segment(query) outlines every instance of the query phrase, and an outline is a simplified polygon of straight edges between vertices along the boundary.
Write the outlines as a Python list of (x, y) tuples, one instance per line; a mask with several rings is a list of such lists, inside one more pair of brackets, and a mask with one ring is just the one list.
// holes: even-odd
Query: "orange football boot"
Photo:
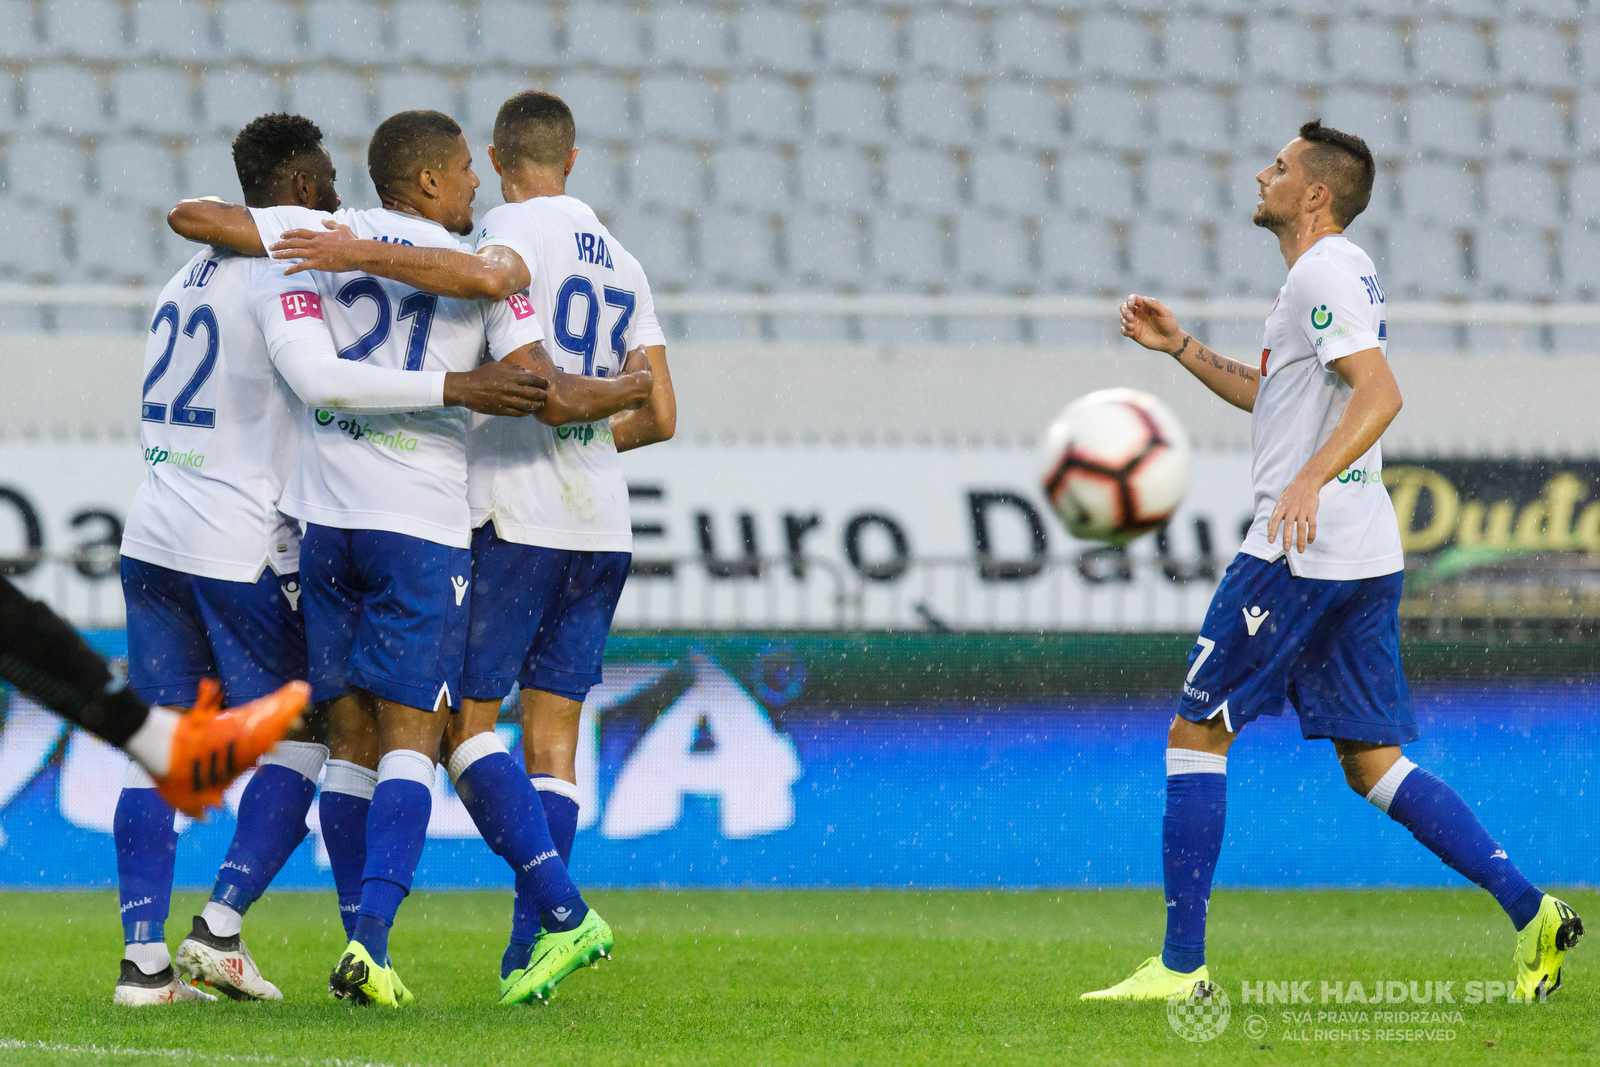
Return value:
[(221, 710), (221, 688), (215, 680), (202, 679), (194, 708), (183, 715), (174, 733), (167, 775), (156, 780), (158, 792), (169, 804), (190, 817), (199, 818), (207, 807), (220, 805), (225, 789), (293, 728), (309, 698), (311, 689), (304, 681), (291, 682), (272, 694), (225, 712)]

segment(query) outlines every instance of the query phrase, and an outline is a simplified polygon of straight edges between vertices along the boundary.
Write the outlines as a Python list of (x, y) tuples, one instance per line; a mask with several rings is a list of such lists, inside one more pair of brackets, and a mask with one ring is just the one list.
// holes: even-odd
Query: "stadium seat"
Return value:
[(567, 9), (564, 24), (567, 43), (567, 59), (576, 62), (590, 62), (616, 68), (636, 68), (646, 62), (641, 43), (641, 29), (636, 9), (618, 4), (595, 3), (575, 5)]
[(1330, 28), (1328, 43), (1333, 79), (1340, 84), (1360, 83), (1372, 86), (1402, 86), (1413, 80), (1406, 64), (1404, 38), (1398, 26), (1386, 20), (1370, 18), (1356, 18), (1340, 21)]
[(1536, 228), (1528, 226), (1496, 226), (1477, 230), (1473, 249), (1477, 283), (1482, 294), (1495, 298), (1526, 299), (1553, 296), (1557, 291), (1552, 250), (1545, 234)]
[(555, 67), (561, 63), (561, 56), (556, 44), (555, 21), (550, 7), (540, 4), (530, 4), (508, 0), (490, 0), (480, 5), (476, 27), (466, 30), (468, 38), (476, 44), (476, 55), (483, 59), (525, 66)]
[(1248, 68), (1255, 77), (1297, 84), (1323, 83), (1326, 73), (1319, 58), (1321, 52), (1314, 32), (1306, 20), (1290, 16), (1280, 17), (1264, 17), (1259, 14), (1249, 21), (1245, 39)]
[(821, 27), (824, 62), (828, 68), (873, 76), (879, 76), (894, 73), (899, 63), (895, 26), (887, 14), (859, 8), (844, 8), (826, 13)]
[(1486, 147), (1481, 118), (1477, 106), (1468, 95), (1443, 92), (1424, 92), (1411, 95), (1407, 103), (1407, 126), (1410, 145), (1415, 150), (1432, 151), (1459, 156), (1482, 156)]
[[(474, 45), (478, 38), (478, 28), (469, 11), (449, 0), (402, 0), (393, 7), (390, 25), (394, 54), (398, 59), (442, 65), (466, 65), (474, 60)], [(548, 26), (542, 9), (522, 7), (523, 18), (527, 20), (516, 33), (489, 33), (491, 38), (517, 42), (519, 55), (526, 57), (536, 46), (541, 37), (549, 39)], [(531, 58), (521, 58), (522, 63), (531, 64), (543, 61)], [(553, 59), (553, 48), (547, 46), (545, 56)]]
[(1407, 219), (1457, 224), (1470, 224), (1481, 215), (1473, 175), (1461, 163), (1425, 161), (1407, 164), (1401, 176), (1400, 185), (1405, 212)]
[(1072, 131), (1077, 138), (1095, 147), (1131, 150), (1147, 146), (1149, 139), (1140, 100), (1131, 89), (1101, 84), (1081, 85), (1073, 94), (1071, 102)]
[(55, 54), (89, 60), (110, 60), (122, 58), (129, 50), (125, 37), (121, 6), (112, 0), (47, 0), (44, 6), (46, 39)]
[[(189, 0), (140, 0), (132, 5), (133, 29), (132, 54), (188, 62), (202, 62), (212, 60), (218, 53), (217, 45), (212, 39), (210, 23), (205, 6)], [(0, 25), (6, 21), (0, 15)]]
[(1411, 33), (1411, 44), (1418, 76), (1422, 80), (1446, 88), (1478, 88), (1490, 85), (1493, 79), (1488, 60), (1488, 42), (1483, 33), (1472, 23), (1429, 20), (1414, 26)]
[(692, 283), (696, 288), (742, 291), (769, 286), (777, 279), (779, 272), (776, 256), (776, 239), (769, 216), (713, 208), (702, 211), (698, 217), (699, 266), (692, 274)]
[(561, 76), (551, 89), (572, 107), (577, 128), (577, 142), (580, 147), (593, 140), (618, 140), (628, 138), (632, 132), (626, 89), (620, 80), (598, 74), (577, 73)]
[(799, 193), (804, 201), (815, 206), (837, 210), (867, 210), (873, 205), (874, 183), (869, 162), (860, 150), (842, 146), (827, 146), (809, 145), (798, 155), (796, 170), (799, 181)]
[(1077, 37), (1079, 65), (1084, 73), (1098, 76), (1136, 79), (1153, 77), (1155, 71), (1154, 44), (1146, 24), (1137, 18), (1119, 15), (1094, 15), (1079, 21)]
[(13, 199), (0, 210), (0, 270), (10, 271), (24, 277), (59, 276), (68, 270), (60, 212), (53, 208), (20, 204)]
[(835, 211), (809, 211), (789, 214), (785, 220), (784, 233), (789, 273), (792, 278), (811, 284), (829, 287), (858, 284), (863, 278), (861, 232), (854, 216)]
[(370, 82), (357, 74), (343, 70), (313, 69), (308, 71), (298, 71), (289, 81), (289, 105), (294, 112), (308, 117), (318, 125), (326, 138), (370, 138), (376, 124), (369, 102)]
[(1600, 26), (1591, 22), (1579, 27), (1577, 43), (1578, 76), (1583, 84), (1592, 86), (1600, 82)]
[(816, 133), (824, 137), (836, 137), (859, 143), (881, 143), (889, 137), (884, 96), (878, 84), (866, 79), (829, 76), (816, 79), (813, 83), (811, 95), (811, 116)]
[(972, 200), (979, 207), (1023, 215), (1039, 215), (1049, 210), (1050, 206), (1045, 169), (1035, 151), (995, 149), (973, 154), (970, 163), (970, 183)]
[[(242, 203), (242, 192), (232, 157), (231, 139), (219, 138), (189, 143), (184, 153), (183, 178), (178, 195), (183, 198), (216, 196), (232, 203)], [(337, 188), (348, 207), (350, 199), (349, 190), (355, 181), (367, 183), (364, 165), (359, 176), (348, 174), (336, 152), (335, 163), (338, 171)]]
[(95, 154), (100, 196), (108, 200), (144, 207), (168, 209), (179, 199), (179, 185), (173, 153), (165, 144), (123, 137), (105, 139), (97, 145)]
[(1287, 270), (1276, 237), (1268, 231), (1251, 223), (1247, 218), (1222, 220), (1215, 227), (1217, 273), (1224, 293), (1243, 296), (1271, 296), (1284, 284)]
[(19, 111), (15, 83), (13, 79), (0, 77), (0, 135), (12, 133), (29, 127), (28, 121)]
[(1517, 84), (1542, 88), (1570, 88), (1577, 81), (1569, 45), (1555, 26), (1526, 22), (1514, 22), (1508, 19), (1500, 23), (1496, 37), (1496, 52), (1499, 80), (1503, 83)]
[[(577, 163), (568, 179), (566, 189), (569, 194), (585, 202), (598, 213), (615, 211), (626, 200), (617, 162), (611, 151), (599, 145), (580, 151)], [(489, 188), (499, 188), (499, 178), (492, 173), (492, 168), (485, 167), (485, 189), (480, 189), (479, 195), (481, 199)]]
[(117, 123), (123, 129), (168, 136), (185, 136), (194, 129), (194, 92), (188, 77), (179, 69), (142, 65), (121, 68), (113, 77), (112, 87)]
[(656, 7), (652, 14), (652, 40), (654, 61), (658, 64), (679, 64), (690, 67), (712, 70), (724, 68), (729, 64), (729, 36), (719, 11), (685, 4), (665, 4)]
[(939, 220), (930, 214), (882, 211), (871, 216), (869, 220), (871, 258), (868, 283), (871, 287), (904, 290), (919, 289), (948, 283), (950, 272), (946, 264), (944, 232)]
[(494, 122), (500, 108), (508, 98), (520, 92), (537, 87), (524, 75), (493, 71), (483, 71), (467, 79), (463, 95), (463, 110), (460, 120), (472, 140), (474, 153), (481, 152), (482, 146), (491, 143)]
[(390, 54), (383, 10), (375, 4), (359, 0), (321, 0), (305, 5), (306, 35), (309, 46), (305, 54), (313, 57), (355, 64), (374, 64), (386, 61)]
[(1573, 167), (1568, 176), (1568, 194), (1569, 214), (1573, 223), (1583, 225), (1594, 223), (1600, 224), (1600, 163), (1586, 162)]
[(1143, 185), (1145, 199), (1143, 215), (1190, 223), (1206, 222), (1219, 216), (1221, 201), (1218, 169), (1211, 159), (1200, 155), (1169, 153), (1150, 153), (1143, 159)]
[(1122, 160), (1110, 155), (1075, 152), (1064, 155), (1058, 164), (1057, 185), (1064, 208), (1088, 213), (1101, 218), (1130, 218), (1133, 214), (1134, 180)]
[(91, 201), (76, 205), (73, 210), (77, 265), (81, 270), (110, 279), (142, 278), (152, 273), (153, 241), (149, 218), (145, 212)]
[(641, 126), (645, 133), (691, 140), (706, 140), (717, 136), (715, 95), (710, 84), (694, 75), (670, 74), (652, 74), (641, 81), (637, 96), (639, 105)]
[(11, 27), (10, 31), (0, 35), (0, 59), (13, 60), (31, 59), (45, 53), (49, 47), (39, 37), (34, 5), (26, 0), (0, 0), (0, 25)]
[(415, 110), (437, 110), (453, 116), (460, 113), (455, 86), (443, 75), (411, 70), (384, 74), (377, 81), (375, 88), (376, 115), (379, 121), (402, 111)]
[(1541, 163), (1521, 163), (1499, 162), (1485, 169), (1483, 176), (1484, 197), (1488, 218), (1542, 226), (1559, 225), (1561, 213), (1559, 186), (1555, 175), (1549, 166)]
[(800, 11), (764, 5), (741, 8), (738, 14), (736, 37), (739, 58), (756, 69), (785, 73), (810, 72), (818, 67), (811, 23)]
[(1297, 136), (1300, 125), (1313, 118), (1319, 117), (1301, 93), (1291, 87), (1251, 84), (1241, 89), (1236, 100), (1237, 128), (1237, 141), (1241, 149), (1251, 153), (1251, 162), (1261, 159), (1254, 169), (1259, 169), (1274, 158), (1276, 153)]
[(1125, 276), (1115, 238), (1107, 226), (1056, 215), (1045, 218), (1038, 239), (1042, 278), (1049, 285), (1058, 289), (1081, 294), (1110, 293), (1122, 288)]
[(754, 75), (729, 80), (724, 87), (723, 102), (728, 131), (732, 136), (789, 142), (801, 140), (804, 136), (801, 120), (803, 110), (800, 94), (793, 84), (785, 80), (761, 75)]
[(1386, 92), (1355, 89), (1335, 89), (1324, 97), (1320, 116), (1326, 125), (1361, 137), (1378, 157), (1397, 155), (1405, 149), (1404, 128), (1394, 99)]
[(69, 65), (40, 65), (32, 68), (27, 75), (24, 92), (25, 114), (29, 124), (35, 128), (52, 128), (77, 134), (92, 134), (107, 130), (111, 125), (105, 110), (105, 91), (101, 80), (92, 70)]
[(939, 7), (928, 9), (915, 9), (909, 24), (908, 41), (911, 64), (915, 69), (960, 77), (978, 76), (984, 72), (981, 26), (962, 10)]
[(702, 160), (694, 149), (668, 144), (648, 144), (633, 150), (626, 163), (628, 198), (632, 204), (683, 211), (701, 208), (708, 200)]
[(1169, 146), (1206, 151), (1221, 151), (1227, 148), (1230, 140), (1227, 109), (1222, 97), (1208, 88), (1192, 86), (1180, 86), (1160, 90), (1154, 101), (1154, 117), (1157, 142)]
[(787, 163), (778, 152), (764, 147), (735, 145), (717, 151), (713, 164), (715, 198), (718, 203), (729, 207), (771, 211), (783, 209), (790, 201)]
[(1181, 223), (1161, 223), (1140, 220), (1130, 227), (1128, 238), (1130, 273), (1134, 285), (1150, 290), (1154, 295), (1203, 293), (1211, 283), (1211, 257), (1204, 238), (1195, 226)]
[(365, 209), (381, 206), (367, 166), (367, 138), (338, 141), (330, 148), (338, 175), (338, 190), (343, 202), (343, 206), (354, 209)]
[(1561, 234), (1560, 260), (1565, 294), (1569, 299), (1593, 300), (1600, 299), (1600, 229), (1568, 229)]
[(272, 75), (258, 69), (221, 67), (207, 70), (201, 81), (202, 128), (207, 131), (223, 133), (231, 137), (250, 120), (262, 114), (281, 110), (278, 82)]
[(902, 79), (899, 86), (896, 112), (901, 135), (943, 145), (965, 145), (971, 143), (974, 133), (972, 100), (960, 83), (953, 80), (923, 77)]
[(1002, 72), (1048, 79), (1067, 78), (1071, 72), (1068, 56), (1066, 32), (1060, 20), (1050, 15), (1033, 11), (1004, 12), (995, 20), (992, 30), (994, 65)]
[(1449, 227), (1406, 222), (1387, 227), (1387, 266), (1383, 278), (1388, 299), (1398, 296), (1432, 299), (1465, 296), (1470, 289), (1463, 270), (1464, 256), (1460, 237)]
[(7, 146), (10, 177), (9, 193), (32, 201), (58, 206), (94, 198), (86, 184), (87, 167), (83, 148), (78, 139), (52, 135), (23, 135), (10, 140)]
[(655, 291), (680, 289), (690, 276), (691, 268), (687, 235), (681, 219), (677, 214), (634, 207), (619, 209), (607, 224), (612, 233), (640, 262)]
[(892, 209), (937, 214), (955, 211), (960, 205), (960, 176), (955, 160), (948, 151), (914, 147), (897, 147), (885, 153), (883, 163), (886, 202)]
[(1016, 218), (968, 212), (958, 215), (953, 222), (957, 262), (956, 275), (950, 279), (951, 287), (970, 287), (983, 290), (1011, 292), (1033, 288), (1039, 284), (1038, 273), (1033, 265), (1028, 232)]
[(991, 140), (1006, 144), (1045, 148), (1059, 148), (1062, 140), (1062, 111), (1059, 100), (1048, 88), (1024, 80), (1012, 81), (989, 82), (984, 101), (984, 124), (986, 133)]
[(224, 51), (230, 56), (253, 59), (264, 62), (288, 63), (296, 59), (301, 51), (297, 19), (293, 8), (280, 0), (225, 0), (218, 9), (218, 17)]
[(1239, 76), (1239, 45), (1235, 31), (1228, 25), (1216, 19), (1178, 16), (1167, 22), (1163, 37), (1163, 57), (1166, 74), (1217, 82), (1235, 82)]
[(1499, 152), (1517, 152), (1541, 158), (1561, 158), (1573, 151), (1568, 134), (1568, 121), (1558, 103), (1548, 95), (1526, 92), (1513, 92), (1491, 99), (1488, 110), (1492, 146)]

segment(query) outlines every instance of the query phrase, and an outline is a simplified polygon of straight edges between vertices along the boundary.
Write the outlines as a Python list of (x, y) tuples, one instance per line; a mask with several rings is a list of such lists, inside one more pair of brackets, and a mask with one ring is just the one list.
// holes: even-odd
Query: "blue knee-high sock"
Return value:
[(134, 769), (129, 776), (129, 782), (122, 790), (114, 812), (113, 831), (117, 863), (121, 912), (126, 944), (164, 943), (164, 924), (170, 905), (178, 834), (175, 828), (175, 810), (162, 799), (144, 772)]
[(1367, 795), (1367, 799), (1413, 833), (1414, 837), (1453, 869), (1489, 892), (1507, 913), (1519, 931), (1536, 916), (1543, 896), (1518, 870), (1457, 793), (1435, 775), (1402, 757)]
[(525, 898), (531, 907), (523, 910), (521, 929), (514, 909), (512, 942), (501, 965), (505, 974), (526, 964), (520, 947), (531, 942), (525, 916), (530, 909), (546, 929), (558, 931), (571, 929), (583, 921), (588, 909), (559, 859), (535, 788), (492, 731), (470, 737), (453, 754), (448, 768), (464, 803), (490, 847), (510, 864), (517, 879), (519, 900)]
[(532, 781), (544, 809), (551, 836), (563, 864), (570, 870), (572, 850), (577, 830), (578, 817), (580, 809), (576, 785), (547, 774), (533, 774)]
[(329, 759), (327, 763), (319, 803), (320, 831), (329, 857), (338, 897), (339, 912), (347, 939), (352, 939), (362, 895), (362, 880), (367, 854), (367, 823), (373, 795), (377, 782), (377, 772), (349, 761)]
[(384, 963), (388, 958), (388, 939), (399, 905), (408, 894), (426, 842), (435, 772), (433, 761), (422, 752), (400, 749), (385, 754), (379, 762), (378, 780), (367, 822), (367, 859), (363, 874), (361, 901), (353, 939), (364, 946), (375, 962)]
[(1185, 974), (1196, 970), (1205, 964), (1205, 927), (1212, 882), (1224, 834), (1226, 805), (1226, 756), (1181, 749), (1167, 749), (1167, 791), (1162, 839), (1163, 864), (1167, 925), (1161, 960), (1168, 969)]
[(218, 874), (210, 900), (242, 914), (260, 897), (307, 833), (306, 817), (316, 793), (316, 782), (327, 757), (326, 746), (305, 742), (280, 742), (262, 761), (241, 797), (235, 834)]

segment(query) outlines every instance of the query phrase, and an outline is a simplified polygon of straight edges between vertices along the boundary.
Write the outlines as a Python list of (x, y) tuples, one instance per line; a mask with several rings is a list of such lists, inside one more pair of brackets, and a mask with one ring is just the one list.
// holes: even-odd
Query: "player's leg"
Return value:
[(576, 757), (583, 700), (569, 695), (524, 687), (520, 692), (524, 761), (543, 805), (554, 842), (564, 864), (569, 865), (580, 813), (579, 794), (576, 783)]
[(379, 752), (375, 705), (370, 695), (357, 690), (321, 706), (327, 722), (330, 753), (323, 778), (318, 804), (320, 834), (329, 857), (337, 895), (339, 911), (347, 942), (353, 935), (360, 904), (366, 857), (366, 828), (377, 780)]

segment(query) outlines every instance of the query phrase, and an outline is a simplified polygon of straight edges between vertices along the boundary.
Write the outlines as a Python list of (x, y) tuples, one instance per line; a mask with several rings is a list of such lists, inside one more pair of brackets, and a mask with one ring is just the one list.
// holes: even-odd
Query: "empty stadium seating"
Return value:
[(1303, 121), (1317, 116), (1366, 136), (1381, 161), (1373, 203), (1353, 234), (1372, 249), (1396, 294), (1428, 299), (1600, 299), (1600, 21), (1600, 5), (1586, 0), (1469, 0), (1260, 4), (1221, 0), (1177, 4), (1021, 0), (708, 3), (640, 0), (0, 0), (0, 136), (3, 233), (33, 236), (0, 252), (0, 281), (159, 283), (188, 252), (160, 224), (160, 210), (179, 194), (238, 195), (227, 143), (246, 120), (285, 107), (312, 116), (328, 136), (346, 204), (372, 205), (364, 147), (374, 123), (399, 108), (441, 107), (462, 120), (484, 179), (479, 209), (501, 202), (485, 153), (499, 102), (522, 87), (551, 87), (575, 107), (582, 151), (571, 189), (590, 200), (665, 290), (1111, 294), (1133, 285), (1190, 295), (1270, 295), (1282, 278), (1269, 241), (1249, 223), (1255, 174)]

